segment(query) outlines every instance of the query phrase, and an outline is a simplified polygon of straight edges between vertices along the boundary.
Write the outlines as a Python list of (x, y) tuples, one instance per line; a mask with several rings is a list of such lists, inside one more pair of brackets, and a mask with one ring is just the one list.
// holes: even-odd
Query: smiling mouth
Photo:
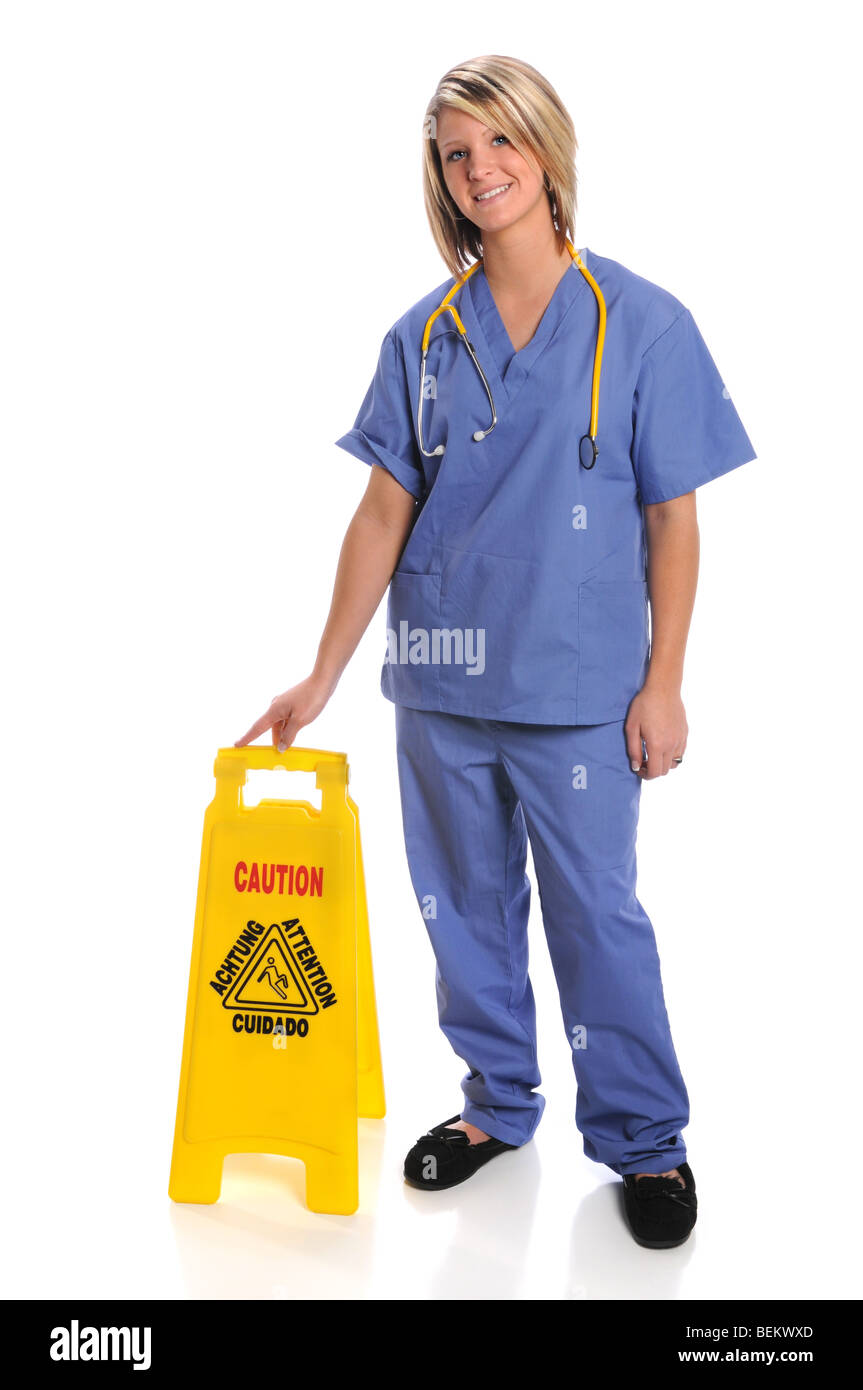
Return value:
[(473, 196), (475, 202), (489, 203), (496, 200), (504, 195), (513, 184), (509, 183), (503, 184), (482, 194)]

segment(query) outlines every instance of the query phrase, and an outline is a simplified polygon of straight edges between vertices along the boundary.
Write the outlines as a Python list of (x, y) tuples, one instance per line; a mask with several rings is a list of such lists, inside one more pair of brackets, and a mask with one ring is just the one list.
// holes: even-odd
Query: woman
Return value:
[(492, 1158), (531, 1139), (542, 1115), (533, 994), (527, 970), (527, 838), (535, 862), (544, 924), (578, 1087), (575, 1117), (588, 1156), (622, 1176), (629, 1227), (638, 1243), (661, 1248), (685, 1241), (696, 1219), (695, 1185), (682, 1136), (690, 1106), (670, 1035), (653, 928), (635, 893), (637, 817), (642, 784), (681, 766), (688, 728), (679, 690), (699, 562), (694, 488), (756, 457), (692, 316), (675, 297), (612, 260), (573, 246), (576, 142), (571, 120), (550, 84), (533, 68), (512, 58), (486, 55), (446, 73), (425, 113), (424, 188), (432, 234), (452, 277), (409, 309), (384, 336), (375, 373), (353, 428), (336, 442), (372, 468), (368, 487), (344, 539), (330, 612), (312, 675), (280, 696), (237, 744), (268, 730), (281, 749), (321, 712), (389, 584), (387, 647), (380, 688), (395, 705), (399, 779), (408, 866), (435, 956), (439, 1025), (467, 1065), (462, 1113), (427, 1130), (405, 1158), (405, 1179), (417, 1188), (442, 1189), (463, 1181)]

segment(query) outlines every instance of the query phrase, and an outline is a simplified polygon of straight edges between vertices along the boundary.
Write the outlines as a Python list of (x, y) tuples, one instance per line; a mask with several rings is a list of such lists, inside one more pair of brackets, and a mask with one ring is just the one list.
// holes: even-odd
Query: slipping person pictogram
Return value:
[(288, 980), (286, 976), (277, 972), (274, 957), (270, 956), (266, 967), (257, 978), (258, 982), (263, 981), (266, 977), (272, 989), (278, 994), (279, 998), (283, 1000), (287, 999)]

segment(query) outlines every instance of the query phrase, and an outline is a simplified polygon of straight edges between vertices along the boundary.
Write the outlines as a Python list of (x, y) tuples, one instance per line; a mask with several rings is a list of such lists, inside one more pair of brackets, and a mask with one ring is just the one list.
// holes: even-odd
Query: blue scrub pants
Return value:
[(580, 727), (496, 721), (396, 706), (397, 761), (408, 867), (436, 959), (436, 989), (440, 1025), (456, 1054), (468, 1064), (461, 1117), (493, 1137), (519, 1146), (532, 1138), (545, 1108), (537, 1057), (534, 997), (528, 971), (529, 879), (525, 871), (528, 837), (537, 877), (542, 917), (577, 1084), (575, 1119), (588, 1157), (620, 1174), (671, 1170), (687, 1158), (680, 1132), (689, 1122), (689, 1099), (671, 1040), (653, 926), (636, 896), (636, 837), (641, 780), (630, 768), (622, 721)]

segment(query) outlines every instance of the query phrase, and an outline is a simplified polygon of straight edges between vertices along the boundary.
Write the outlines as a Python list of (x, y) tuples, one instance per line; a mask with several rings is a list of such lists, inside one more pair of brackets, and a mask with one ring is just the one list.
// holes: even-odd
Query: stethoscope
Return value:
[[(422, 418), (427, 354), (431, 329), (438, 316), (444, 312), (450, 313), (480, 377), (487, 396), (491, 413), (491, 424), (484, 430), (476, 430), (472, 437), (477, 443), (488, 436), (498, 422), (491, 389), (456, 308), (450, 302), (469, 278), (484, 263), (479, 259), (457, 281), (440, 305), (429, 317), (423, 334), (419, 400), (417, 421), (420, 448), (426, 457), (439, 456), (445, 452), (443, 443), (432, 450), (425, 449), (422, 428)], [(598, 304), (599, 315), (592, 384), (590, 430), (579, 442), (579, 457), (581, 465), (588, 470), (594, 467), (599, 450), (596, 443), (598, 423), (598, 404), (601, 366), (606, 324), (606, 306), (600, 287), (567, 237), (566, 244), (574, 261), (592, 288)]]

